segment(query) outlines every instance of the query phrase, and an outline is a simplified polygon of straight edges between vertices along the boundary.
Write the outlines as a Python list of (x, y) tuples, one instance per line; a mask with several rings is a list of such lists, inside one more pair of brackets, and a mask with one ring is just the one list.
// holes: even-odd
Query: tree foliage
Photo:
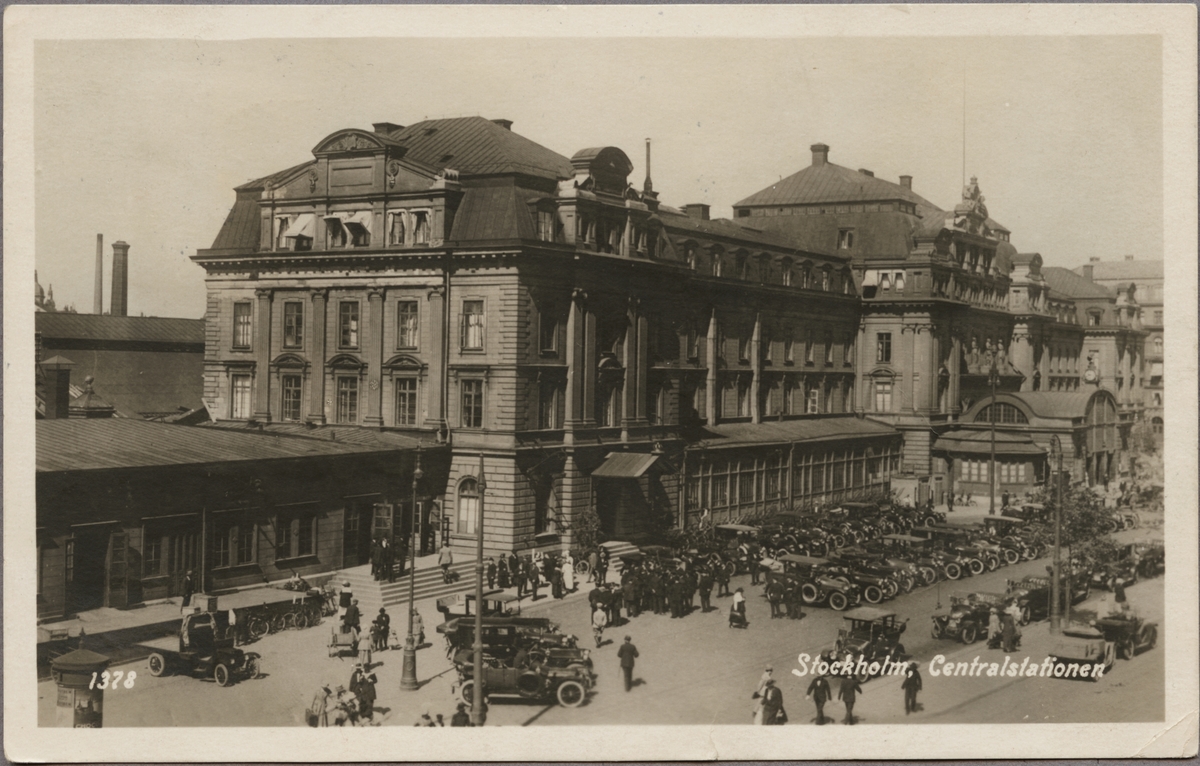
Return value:
[[(1103, 498), (1086, 487), (1077, 485), (1063, 488), (1063, 510), (1061, 530), (1061, 541), (1064, 546), (1075, 546), (1105, 533), (1112, 513), (1104, 507)], [(1048, 519), (1053, 519), (1058, 500), (1056, 491), (1051, 485), (1037, 489), (1033, 494), (1032, 500), (1045, 506)]]
[(571, 527), (575, 544), (580, 549), (584, 551), (590, 551), (598, 547), (604, 540), (601, 524), (601, 520), (595, 509), (589, 507), (576, 515)]

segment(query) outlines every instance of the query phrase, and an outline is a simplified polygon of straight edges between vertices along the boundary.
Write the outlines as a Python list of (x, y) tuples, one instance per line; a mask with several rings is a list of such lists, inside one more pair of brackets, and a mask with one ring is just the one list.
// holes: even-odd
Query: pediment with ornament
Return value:
[(391, 140), (366, 131), (354, 129), (347, 129), (335, 132), (321, 141), (313, 150), (313, 154), (318, 156), (323, 155), (362, 152), (374, 153), (386, 149), (392, 149), (392, 154), (402, 154), (404, 150), (402, 146)]
[(384, 363), (383, 367), (394, 372), (419, 372), (427, 368), (427, 364), (412, 355), (406, 354), (397, 354)]

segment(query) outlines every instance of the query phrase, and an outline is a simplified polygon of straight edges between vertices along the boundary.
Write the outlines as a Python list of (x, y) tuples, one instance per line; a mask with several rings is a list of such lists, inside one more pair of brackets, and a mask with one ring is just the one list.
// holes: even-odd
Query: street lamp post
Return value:
[(409, 587), (407, 632), (403, 657), (403, 665), (401, 683), (401, 690), (414, 691), (419, 689), (416, 667), (416, 640), (414, 633), (415, 562), (417, 540), (412, 539), (416, 529), (418, 485), (424, 474), (421, 468), (421, 451), (417, 448), (412, 486), (412, 520), (410, 524), (409, 547)]
[(474, 669), (473, 673), (474, 683), (471, 718), (473, 726), (484, 726), (483, 700), (484, 696), (483, 668), (482, 621), (484, 564), (483, 557), (483, 527), (486, 484), (484, 473), (484, 458), (481, 451), (479, 460), (478, 481), (478, 503), (476, 524), (475, 609), (474, 644)]
[(1052, 564), (1050, 625), (1051, 633), (1061, 633), (1062, 627), (1061, 568), (1061, 534), (1063, 454), (1060, 440), (1057, 435), (1052, 435), (1050, 443), (1050, 460), (1057, 463), (1057, 470), (1054, 476), (1056, 487), (1056, 497), (1054, 519), (1054, 546)]
[(989, 373), (989, 384), (991, 388), (991, 403), (989, 407), (990, 435), (991, 439), (990, 450), (989, 483), (989, 515), (995, 515), (996, 473), (996, 440), (995, 421), (997, 408), (996, 399), (996, 391), (999, 380), (999, 375), (994, 358)]

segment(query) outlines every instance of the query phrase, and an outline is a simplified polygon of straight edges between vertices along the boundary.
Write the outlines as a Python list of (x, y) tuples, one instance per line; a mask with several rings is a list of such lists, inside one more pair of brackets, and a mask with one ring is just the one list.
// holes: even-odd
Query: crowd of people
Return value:
[(485, 576), (488, 590), (516, 588), (519, 599), (529, 594), (535, 602), (540, 598), (539, 589), (549, 587), (553, 598), (560, 599), (576, 590), (575, 560), (571, 554), (539, 553), (520, 557), (515, 554), (488, 557), (485, 562)]

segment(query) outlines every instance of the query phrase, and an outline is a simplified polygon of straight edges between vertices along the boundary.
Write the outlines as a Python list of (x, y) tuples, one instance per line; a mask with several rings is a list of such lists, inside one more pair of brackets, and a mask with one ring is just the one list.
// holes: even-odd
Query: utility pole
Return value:
[(1056, 434), (1051, 436), (1050, 447), (1050, 460), (1057, 463), (1057, 471), (1054, 475), (1056, 487), (1056, 497), (1054, 519), (1054, 546), (1052, 564), (1050, 630), (1054, 635), (1062, 632), (1061, 565), (1061, 538), (1063, 453), (1060, 438)]
[(472, 699), (472, 724), (477, 727), (484, 725), (483, 700), (484, 696), (482, 625), (484, 564), (483, 555), (483, 530), (486, 483), (484, 473), (484, 457), (481, 451), (479, 460), (478, 481), (478, 501), (476, 529), (475, 604), (474, 651), (474, 668), (473, 672), (474, 684)]
[(409, 588), (407, 632), (403, 656), (401, 689), (407, 691), (415, 691), (419, 689), (416, 665), (416, 639), (414, 635), (414, 610), (416, 545), (420, 541), (413, 539), (415, 534), (420, 534), (417, 530), (417, 499), (419, 483), (423, 477), (421, 466), (421, 452), (419, 447), (416, 454), (412, 485), (412, 521), (410, 525), (409, 546)]

